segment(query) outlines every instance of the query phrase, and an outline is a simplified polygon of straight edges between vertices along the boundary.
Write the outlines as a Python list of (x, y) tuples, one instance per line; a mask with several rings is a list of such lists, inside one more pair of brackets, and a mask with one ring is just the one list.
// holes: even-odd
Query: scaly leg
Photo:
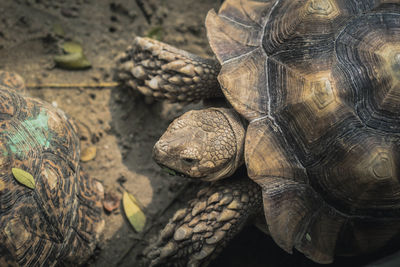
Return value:
[(173, 47), (167, 44), (147, 38), (136, 37), (133, 44), (118, 60), (118, 77), (123, 83), (147, 96), (152, 96), (158, 99), (166, 99), (172, 102), (195, 102), (207, 98), (222, 96), (217, 77), (220, 69), (220, 65), (217, 61), (209, 59), (205, 59), (185, 51)]
[(219, 254), (226, 245), (243, 227), (249, 220), (262, 213), (262, 197), (261, 188), (247, 177), (243, 178), (229, 178), (215, 183), (211, 186), (200, 191), (195, 199), (190, 202), (188, 207), (177, 211), (173, 217), (161, 232), (158, 241), (145, 250), (146, 255), (151, 261), (151, 266), (205, 266), (214, 258)]

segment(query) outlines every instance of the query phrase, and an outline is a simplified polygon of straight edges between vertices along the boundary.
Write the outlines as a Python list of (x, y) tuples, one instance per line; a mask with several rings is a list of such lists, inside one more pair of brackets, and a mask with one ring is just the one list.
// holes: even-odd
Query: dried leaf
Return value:
[(72, 42), (65, 42), (62, 47), (64, 51), (67, 54), (59, 55), (54, 57), (54, 60), (58, 66), (62, 68), (75, 70), (80, 69), (85, 69), (91, 67), (91, 64), (84, 55), (82, 46), (79, 43), (70, 41)]
[(109, 212), (111, 212), (118, 208), (120, 204), (120, 197), (114, 192), (107, 192), (104, 197), (103, 204), (104, 209)]
[(32, 175), (29, 173), (21, 169), (17, 168), (12, 168), (12, 171), (13, 175), (18, 182), (32, 189), (35, 189), (35, 181)]
[(85, 69), (91, 67), (91, 64), (82, 53), (73, 53), (73, 54), (69, 54), (56, 56), (55, 55), (54, 60), (58, 66), (62, 68), (74, 70), (81, 69)]
[(89, 146), (82, 150), (81, 155), (81, 160), (82, 162), (86, 162), (92, 160), (96, 157), (96, 151), (97, 151), (95, 146)]
[(141, 232), (144, 229), (146, 221), (146, 217), (142, 210), (140, 209), (138, 201), (137, 201), (133, 195), (125, 191), (123, 195), (123, 206), (125, 214), (130, 223), (137, 232)]
[(68, 42), (65, 42), (62, 47), (64, 51), (68, 54), (81, 53), (83, 53), (83, 49), (81, 45), (77, 42), (72, 41)]

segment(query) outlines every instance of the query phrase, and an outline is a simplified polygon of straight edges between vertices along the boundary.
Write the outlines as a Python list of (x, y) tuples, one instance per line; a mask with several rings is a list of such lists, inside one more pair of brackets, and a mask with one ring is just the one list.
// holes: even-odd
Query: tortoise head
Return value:
[(153, 156), (156, 162), (171, 174), (176, 174), (208, 181), (216, 180), (230, 176), (244, 161), (243, 152), (245, 130), (241, 119), (233, 109), (219, 108), (210, 108), (208, 109), (190, 111), (174, 120), (153, 148)]

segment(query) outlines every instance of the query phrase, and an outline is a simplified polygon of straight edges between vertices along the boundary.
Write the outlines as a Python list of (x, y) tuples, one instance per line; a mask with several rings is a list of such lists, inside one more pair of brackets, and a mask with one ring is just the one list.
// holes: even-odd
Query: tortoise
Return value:
[[(188, 207), (178, 211), (160, 234), (158, 241), (146, 251), (153, 264), (198, 266), (207, 264), (246, 222), (261, 215), (267, 224), (264, 229), (282, 249), (290, 253), (295, 249), (314, 261), (320, 263), (331, 263), (336, 255), (350, 255), (365, 254), (382, 248), (391, 242), (398, 241), (400, 226), (400, 173), (398, 161), (400, 150), (400, 3), (396, 0), (271, 0), (267, 1), (225, 0), (217, 13), (210, 9), (205, 22), (209, 44), (217, 59), (205, 59), (154, 40), (139, 37), (120, 59), (120, 78), (128, 85), (147, 95), (176, 102), (191, 102), (224, 94), (228, 107), (211, 107), (201, 110), (192, 110), (173, 121), (155, 146), (153, 152), (155, 161), (172, 173), (213, 182), (210, 188), (201, 191)], [(248, 174), (234, 174), (244, 161)]]
[[(1, 151), (0, 166), (0, 266), (62, 266), (70, 264), (74, 266), (84, 263), (94, 250), (104, 225), (101, 202), (103, 191), (102, 184), (88, 177), (80, 168), (80, 144), (76, 126), (62, 111), (43, 101), (24, 95), (24, 80), (18, 75), (10, 72), (0, 71), (0, 147)], [(34, 180), (29, 184), (19, 178), (30, 174)]]

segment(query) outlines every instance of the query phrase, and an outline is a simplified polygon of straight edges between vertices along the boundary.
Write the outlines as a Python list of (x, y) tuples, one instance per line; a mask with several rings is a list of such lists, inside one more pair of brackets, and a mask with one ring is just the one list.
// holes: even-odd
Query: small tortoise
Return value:
[[(62, 266), (66, 264), (82, 264), (92, 253), (104, 225), (101, 215), (102, 211), (101, 201), (103, 193), (103, 188), (101, 184), (89, 178), (81, 170), (79, 164), (80, 153), (79, 140), (75, 125), (63, 112), (42, 101), (23, 95), (24, 85), (22, 78), (15, 74), (0, 71), (0, 148), (1, 152), (0, 161), (0, 266)], [(17, 181), (11, 170), (15, 168), (27, 172), (33, 176), (34, 182), (33, 189)]]
[(173, 122), (154, 147), (154, 158), (161, 165), (176, 173), (207, 181), (214, 181), (231, 176), (244, 161), (249, 179), (228, 179), (216, 182), (211, 188), (201, 191), (188, 208), (178, 211), (161, 233), (159, 239), (147, 255), (156, 263), (196, 266), (206, 264), (247, 220), (262, 214), (268, 226), (266, 230), (280, 247), (290, 253), (295, 248), (317, 263), (331, 263), (335, 254), (352, 255), (374, 251), (397, 239), (400, 231), (400, 170), (398, 160), (400, 156), (400, 2), (396, 0), (266, 0), (262, 1), (226, 0), (217, 14), (214, 10), (209, 11), (206, 20), (208, 41), (219, 62), (202, 58), (150, 39), (137, 38), (133, 46), (121, 60), (121, 78), (144, 94), (173, 101), (191, 101), (220, 95), (220, 89), (232, 108), (215, 107), (188, 112)]

